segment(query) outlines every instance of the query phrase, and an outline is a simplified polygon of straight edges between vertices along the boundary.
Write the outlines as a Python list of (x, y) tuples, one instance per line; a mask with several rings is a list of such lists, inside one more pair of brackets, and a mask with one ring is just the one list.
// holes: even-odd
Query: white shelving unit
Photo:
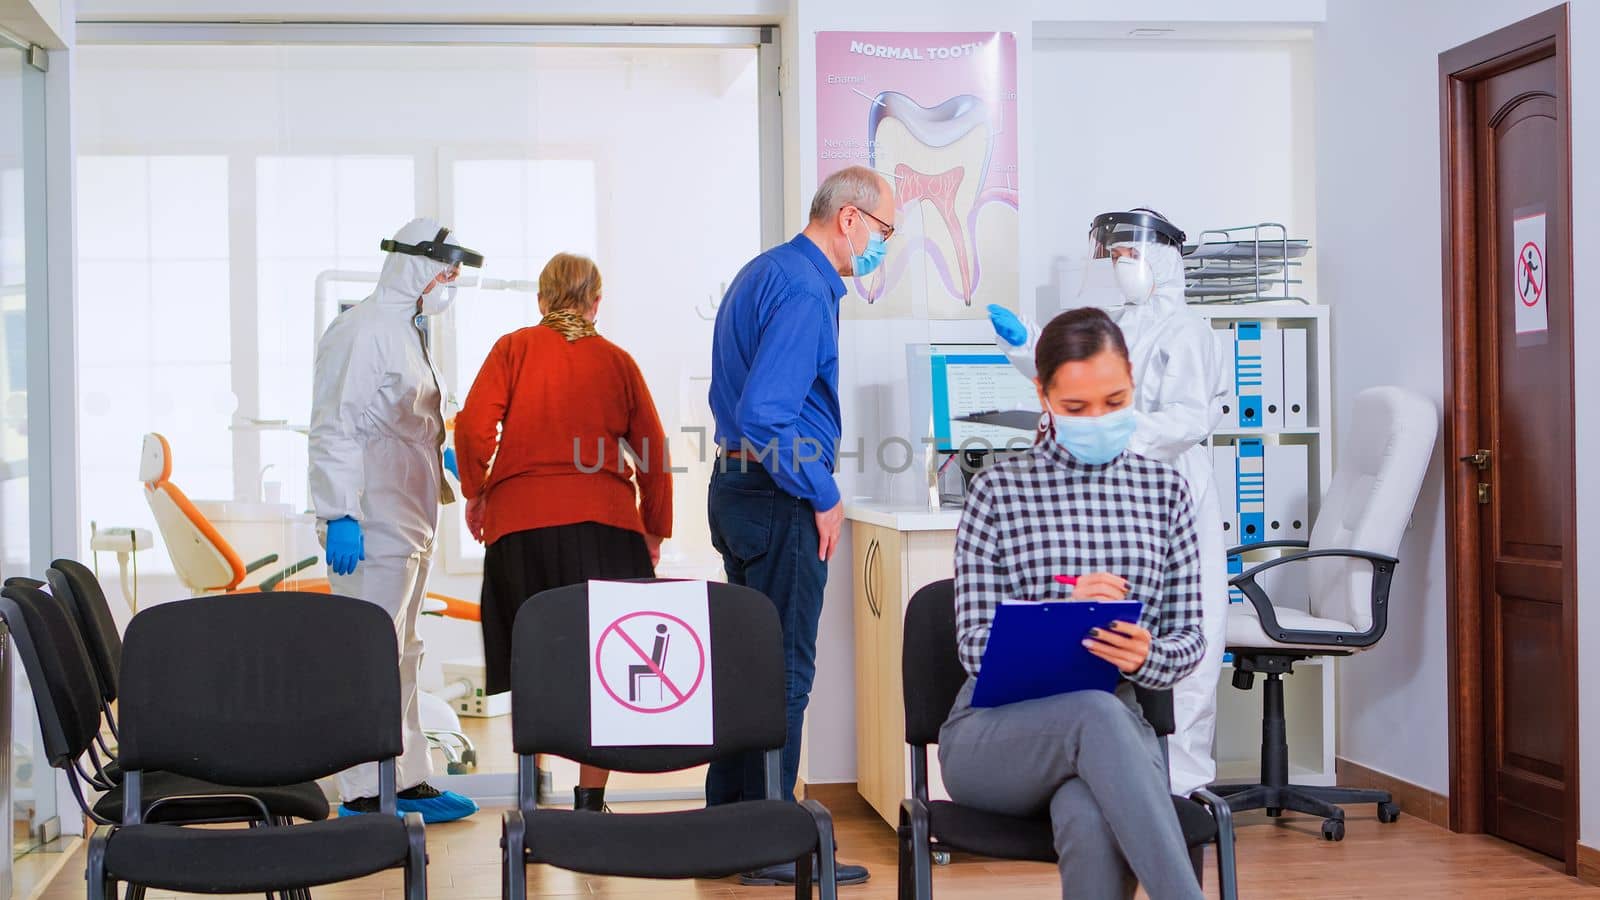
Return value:
[[(1308, 425), (1301, 428), (1219, 428), (1210, 444), (1231, 444), (1242, 438), (1260, 438), (1268, 444), (1287, 443), (1308, 445), (1308, 520), (1315, 522), (1321, 497), (1332, 474), (1332, 428), (1330, 308), (1326, 306), (1288, 303), (1194, 305), (1190, 307), (1218, 329), (1229, 329), (1239, 322), (1257, 321), (1281, 327), (1302, 327), (1308, 329)], [(1336, 718), (1336, 658), (1322, 657), (1297, 664), (1284, 683), (1291, 782), (1322, 787), (1335, 784)], [(1259, 778), (1261, 722), (1260, 678), (1254, 691), (1244, 692), (1232, 687), (1233, 666), (1225, 663), (1219, 680), (1216, 749), (1219, 782), (1254, 782)], [(1272, 583), (1276, 596), (1295, 596), (1292, 581), (1280, 580)], [(1247, 566), (1276, 552), (1270, 550), (1244, 556)]]

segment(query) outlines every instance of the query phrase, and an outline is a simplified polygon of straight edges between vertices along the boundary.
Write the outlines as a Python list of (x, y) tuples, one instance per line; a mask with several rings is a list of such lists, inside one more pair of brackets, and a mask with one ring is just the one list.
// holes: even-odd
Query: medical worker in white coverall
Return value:
[[(309, 450), (309, 481), (313, 506), (323, 533), (332, 591), (380, 605), (394, 618), (400, 653), (404, 749), (396, 771), (401, 812), (419, 811), (427, 822), (452, 821), (478, 811), (475, 802), (458, 794), (439, 791), (427, 783), (433, 771), (416, 692), (423, 646), (417, 632), (429, 572), (440, 505), (455, 500), (443, 477), (445, 427), (442, 382), (430, 356), (422, 321), (449, 308), (461, 264), (482, 267), (482, 256), (462, 247), (436, 221), (416, 218), (379, 246), (387, 252), (374, 294), (335, 318), (317, 344)], [(340, 773), (341, 815), (378, 812), (378, 766), (373, 762)]]
[[(1181, 250), (1184, 234), (1162, 216), (1146, 208), (1097, 216), (1090, 230), (1089, 277), (1073, 306), (1096, 305), (1106, 309), (1124, 333), (1133, 370), (1137, 429), (1129, 447), (1132, 452), (1170, 463), (1186, 478), (1194, 507), (1201, 559), (1205, 654), (1200, 665), (1173, 688), (1177, 727), (1169, 742), (1172, 793), (1183, 796), (1214, 781), (1216, 769), (1212, 748), (1216, 714), (1216, 691), (1224, 650), (1228, 601), (1225, 546), (1210, 454), (1203, 444), (1220, 422), (1226, 384), (1218, 338), (1208, 323), (1186, 306)], [(1040, 325), (1024, 322), (1003, 307), (989, 307), (998, 342), (1019, 370), (1034, 378), (1034, 348)]]

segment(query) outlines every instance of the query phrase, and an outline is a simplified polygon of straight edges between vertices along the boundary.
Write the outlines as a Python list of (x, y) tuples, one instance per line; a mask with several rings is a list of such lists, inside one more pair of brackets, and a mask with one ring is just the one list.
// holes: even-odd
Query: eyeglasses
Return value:
[(883, 238), (885, 240), (892, 238), (896, 230), (895, 226), (885, 222), (869, 212), (856, 206), (858, 211), (879, 225), (884, 229)]

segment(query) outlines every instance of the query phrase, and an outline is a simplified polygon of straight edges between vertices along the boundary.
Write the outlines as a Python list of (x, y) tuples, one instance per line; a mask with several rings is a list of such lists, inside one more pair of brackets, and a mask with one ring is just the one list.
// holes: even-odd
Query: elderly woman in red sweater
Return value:
[[(601, 275), (593, 260), (562, 252), (551, 259), (540, 275), (538, 301), (542, 322), (503, 336), (490, 351), (455, 422), (456, 448), (469, 528), (487, 546), (481, 602), (488, 692), (509, 690), (512, 626), (521, 603), (541, 591), (588, 581), (653, 577), (662, 541), (671, 536), (672, 487), (665, 435), (649, 390), (633, 357), (597, 333), (594, 324), (601, 297)], [(602, 810), (608, 771), (583, 766), (575, 799), (576, 808)], [(638, 458), (630, 462), (623, 455), (624, 443)]]

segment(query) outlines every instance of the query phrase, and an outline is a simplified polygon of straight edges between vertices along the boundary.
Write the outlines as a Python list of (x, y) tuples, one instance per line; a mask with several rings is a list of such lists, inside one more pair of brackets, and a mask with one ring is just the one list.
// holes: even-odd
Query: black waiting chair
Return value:
[(94, 668), (105, 708), (107, 725), (115, 736), (118, 732), (113, 705), (116, 701), (121, 658), (121, 637), (101, 584), (92, 571), (80, 563), (67, 559), (56, 559), (45, 573), (52, 593), (74, 620)]
[[(928, 900), (932, 894), (932, 845), (996, 858), (1057, 863), (1052, 826), (1048, 816), (1021, 818), (991, 813), (950, 801), (930, 800), (928, 782), (928, 745), (937, 743), (940, 730), (968, 676), (957, 655), (954, 580), (946, 579), (922, 587), (909, 602), (904, 627), (902, 665), (906, 739), (911, 748), (912, 797), (903, 802), (899, 832), (899, 895), (906, 900)], [(1220, 894), (1226, 900), (1237, 898), (1233, 825), (1228, 804), (1208, 791), (1200, 789), (1188, 798), (1173, 796), (1174, 809), (1189, 848), (1197, 879), (1203, 880), (1205, 845), (1216, 845)], [(1142, 712), (1163, 741), (1175, 728), (1171, 692), (1138, 690)]]
[[(100, 756), (103, 709), (95, 674), (77, 631), (59, 600), (34, 590), (11, 585), (0, 591), (0, 616), (12, 634), (32, 691), (49, 764), (63, 771), (83, 813), (99, 825), (121, 822), (125, 798), (117, 759)], [(147, 773), (142, 796), (147, 821), (225, 822), (261, 821), (260, 809), (265, 804), (268, 823), (285, 824), (294, 819), (319, 820), (328, 818), (328, 802), (317, 784), (306, 782), (248, 788), (221, 785), (168, 773)], [(89, 791), (105, 792), (91, 804)]]
[[(141, 888), (201, 894), (233, 894), (304, 890), (400, 867), (408, 900), (426, 898), (426, 855), (421, 815), (397, 816), (396, 759), (402, 751), (398, 653), (392, 620), (375, 604), (334, 595), (289, 592), (242, 597), (206, 597), (164, 604), (139, 612), (126, 631), (120, 676), (121, 752), (124, 803), (120, 824), (98, 827), (89, 844), (88, 900), (108, 900), (119, 882)], [(380, 763), (380, 813), (272, 827), (216, 829), (157, 822), (158, 804), (144, 803), (146, 784), (162, 774), (240, 787), (235, 802), (250, 802), (253, 789), (314, 780), (369, 761)], [(258, 822), (270, 823), (272, 815), (265, 803), (256, 802)]]
[[(168, 799), (159, 816), (161, 821), (249, 821), (255, 819), (258, 803), (264, 803), (276, 824), (288, 824), (294, 820), (321, 821), (330, 815), (329, 803), (319, 786), (311, 782), (251, 789), (211, 784), (166, 773), (147, 773), (145, 791), (147, 803)], [(74, 626), (99, 689), (104, 724), (114, 737), (118, 734), (113, 705), (117, 698), (122, 647), (120, 635), (100, 583), (91, 570), (76, 561), (59, 558), (45, 574), (55, 600)], [(78, 758), (73, 774), (82, 778), (86, 786), (106, 793), (84, 812), (99, 825), (120, 822), (122, 810), (122, 771), (114, 748), (109, 746), (97, 726), (94, 745)], [(170, 800), (175, 796), (218, 797), (222, 799), (192, 799), (178, 805)], [(226, 799), (236, 794), (247, 794), (253, 799), (243, 803)], [(88, 697), (73, 698), (81, 709), (88, 709)], [(77, 715), (75, 711), (58, 710), (58, 716)], [(81, 800), (82, 790), (73, 785)]]
[[(650, 878), (718, 878), (792, 860), (797, 866), (796, 897), (811, 898), (813, 854), (821, 861), (816, 878), (822, 900), (836, 898), (832, 817), (819, 803), (780, 797), (779, 759), (785, 736), (785, 680), (779, 625), (773, 604), (764, 595), (745, 587), (714, 583), (707, 585), (710, 629), (709, 646), (714, 734), (710, 746), (597, 747), (591, 744), (588, 585), (576, 585), (540, 593), (525, 603), (515, 620), (511, 680), (514, 749), (519, 756), (517, 808), (503, 814), (503, 896), (509, 900), (526, 898), (526, 866), (537, 862), (589, 874)], [(545, 753), (616, 771), (654, 773), (681, 770), (749, 751), (765, 752), (767, 799), (675, 812), (624, 814), (537, 808), (535, 754)]]

